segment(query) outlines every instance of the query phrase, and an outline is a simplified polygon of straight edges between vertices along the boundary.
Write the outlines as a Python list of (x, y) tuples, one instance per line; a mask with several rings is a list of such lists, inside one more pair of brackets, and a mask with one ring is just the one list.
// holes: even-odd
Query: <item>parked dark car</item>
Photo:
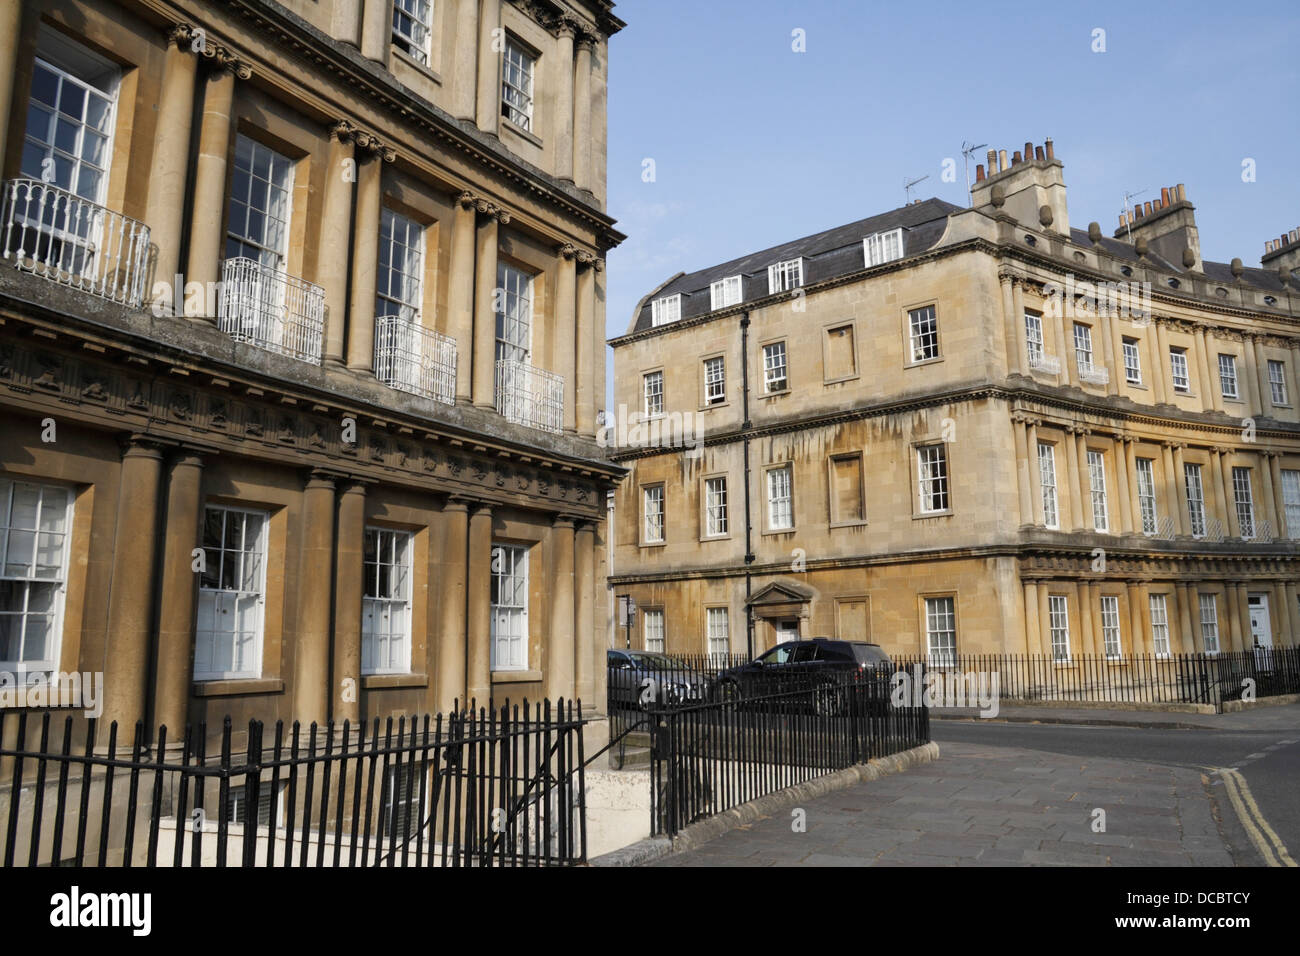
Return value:
[[(740, 701), (755, 696), (808, 690), (807, 702), (816, 713), (841, 713), (848, 707), (850, 694), (857, 688), (867, 690), (866, 698), (874, 709), (888, 704), (888, 678), (893, 672), (892, 662), (880, 646), (872, 643), (819, 637), (811, 639), (781, 643), (747, 664), (725, 670), (718, 674), (712, 689), (713, 698), (728, 701)], [(795, 702), (803, 702), (803, 697), (794, 697)]]
[(608, 701), (611, 709), (638, 710), (642, 708), (642, 695), (652, 689), (655, 702), (661, 704), (677, 704), (703, 699), (706, 692), (706, 680), (704, 676), (685, 667), (678, 661), (666, 655), (654, 652), (634, 650), (608, 650), (607, 655), (608, 677)]

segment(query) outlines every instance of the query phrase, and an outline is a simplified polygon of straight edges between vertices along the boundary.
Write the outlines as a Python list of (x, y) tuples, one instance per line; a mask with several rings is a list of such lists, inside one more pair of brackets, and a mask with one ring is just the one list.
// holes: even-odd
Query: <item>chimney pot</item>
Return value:
[(1012, 165), (1019, 165), (1022, 160), (1022, 155), (1020, 151), (1014, 151), (1012, 159)]
[(987, 162), (989, 175), (991, 176), (998, 172), (996, 150), (990, 148), (987, 152)]
[(1162, 187), (1161, 192), (1161, 201), (1162, 205), (1169, 205), (1171, 202), (1171, 190), (1166, 187)]
[(1044, 160), (1044, 152), (1043, 147), (1037, 146), (1034, 151), (1036, 160), (1040, 161)]
[(1007, 153), (1006, 149), (1001, 149), (998, 151), (999, 169), (1003, 171), (1009, 168)]
[(1184, 184), (1177, 184), (1175, 188), (1176, 201), (1186, 201)]
[(1119, 226), (1122, 227), (1126, 225), (1126, 217), (1123, 213), (1118, 216)]
[(1144, 203), (1145, 211), (1145, 215), (1150, 215), (1153, 211), (1152, 204), (1149, 200)]
[(982, 182), (985, 178), (985, 168), (983, 164), (977, 164), (976, 171), (976, 182)]
[(1273, 252), (1273, 244), (1272, 240), (1266, 240), (1265, 246), (1265, 250), (1266, 254)]
[(1026, 142), (1024, 145), (1023, 157), (1026, 162), (1031, 161), (1034, 157), (1034, 148), (1032, 142)]
[(1050, 160), (1054, 158), (1053, 140), (1050, 137), (1045, 140), (1044, 146), (1046, 151), (1046, 158)]
[(1300, 229), (1292, 229), (1288, 234), (1289, 240), (1294, 243), (1300, 236)]
[(1134, 212), (1134, 219), (1141, 218), (1144, 216), (1142, 204), (1138, 203), (1140, 204), (1136, 204)]

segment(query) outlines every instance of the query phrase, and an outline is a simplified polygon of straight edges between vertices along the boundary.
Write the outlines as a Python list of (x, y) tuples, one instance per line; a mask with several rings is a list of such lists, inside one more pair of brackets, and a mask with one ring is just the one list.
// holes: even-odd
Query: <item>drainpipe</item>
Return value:
[(748, 310), (741, 312), (742, 360), (741, 367), (742, 373), (744, 484), (745, 516), (745, 557), (746, 629), (747, 653), (752, 661), (754, 654), (754, 620), (751, 602), (752, 594), (752, 574), (750, 568), (755, 558), (752, 548), (752, 526), (750, 447), (750, 434), (751, 426), (749, 401), (750, 395), (748, 368), (749, 351), (748, 346), (750, 320)]

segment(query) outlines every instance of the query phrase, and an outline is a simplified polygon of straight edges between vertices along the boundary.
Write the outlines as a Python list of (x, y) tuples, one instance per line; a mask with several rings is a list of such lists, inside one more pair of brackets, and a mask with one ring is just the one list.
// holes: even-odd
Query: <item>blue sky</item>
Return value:
[[(665, 278), (903, 205), (903, 181), (929, 174), (912, 195), (965, 203), (961, 150), (963, 140), (1013, 150), (1051, 137), (1064, 168), (1072, 226), (1095, 220), (1113, 233), (1125, 191), (1146, 190), (1138, 199), (1158, 198), (1160, 186), (1184, 183), (1195, 209), (1204, 258), (1257, 265), (1266, 240), (1300, 225), (1300, 114), (1295, 105), (1300, 6), (1291, 2), (1071, 3), (928, 2), (888, 3), (821, 0), (619, 0), (615, 11), (629, 26), (611, 40), (609, 107), (609, 211), (629, 238), (608, 256), (607, 334), (623, 334), (637, 300)], [(946, 157), (957, 160), (957, 182), (941, 181)], [(1242, 182), (1242, 162), (1255, 160), (1255, 182)], [(806, 53), (792, 52), (795, 29), (804, 31)], [(1097, 28), (1105, 31), (1105, 53), (1092, 52)], [(655, 181), (641, 178), (645, 159), (654, 159)]]

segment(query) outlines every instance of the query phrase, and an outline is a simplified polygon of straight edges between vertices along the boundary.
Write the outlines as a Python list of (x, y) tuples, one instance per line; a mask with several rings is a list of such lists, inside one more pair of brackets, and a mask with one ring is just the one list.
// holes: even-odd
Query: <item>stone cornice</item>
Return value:
[(251, 79), (253, 71), (248, 63), (228, 47), (209, 38), (206, 30), (194, 26), (188, 23), (177, 23), (167, 31), (168, 44), (174, 44), (182, 51), (187, 50), (210, 62), (215, 69), (229, 73), (242, 81)]

